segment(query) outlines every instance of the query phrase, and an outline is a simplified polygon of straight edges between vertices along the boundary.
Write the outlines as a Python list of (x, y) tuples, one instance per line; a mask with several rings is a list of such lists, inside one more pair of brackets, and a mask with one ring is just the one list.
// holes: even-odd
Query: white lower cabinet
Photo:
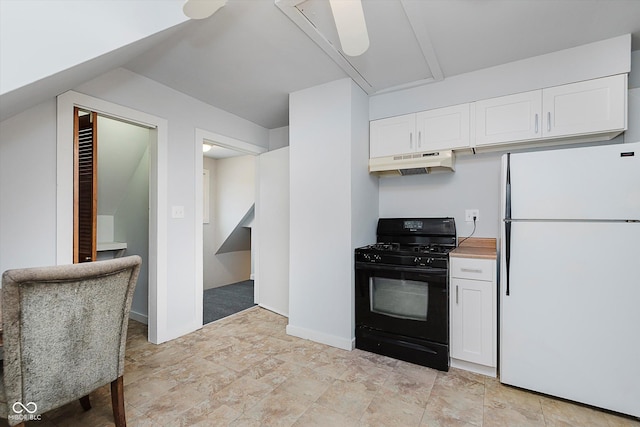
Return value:
[(497, 300), (496, 259), (480, 259), (456, 257), (451, 257), (450, 282), (450, 346), (451, 366), (460, 368), (496, 377), (497, 357)]

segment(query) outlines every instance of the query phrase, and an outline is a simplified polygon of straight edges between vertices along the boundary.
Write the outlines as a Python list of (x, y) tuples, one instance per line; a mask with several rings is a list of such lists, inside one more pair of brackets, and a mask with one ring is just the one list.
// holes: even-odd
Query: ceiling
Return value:
[(88, 79), (121, 66), (193, 97), (270, 129), (288, 125), (288, 93), (350, 76), (369, 94), (420, 84), (429, 84), (448, 77), (617, 36), (632, 33), (632, 50), (640, 49), (640, 0), (363, 0), (363, 6), (371, 45), (366, 53), (358, 57), (342, 56), (327, 0), (228, 0), (227, 4), (208, 19), (189, 21), (63, 72), (3, 96), (2, 118), (35, 103), (39, 98), (72, 89)]
[[(208, 19), (190, 22), (163, 42), (126, 64), (125, 68), (148, 77), (189, 95), (271, 129), (288, 125), (288, 93), (348, 76), (350, 64), (364, 79), (356, 80), (369, 94), (417, 82), (424, 84), (448, 77), (629, 33), (633, 34), (633, 49), (640, 49), (640, 0), (364, 0), (363, 4), (370, 40), (370, 49), (360, 57), (343, 57), (348, 65), (341, 67), (325, 51), (328, 44), (339, 47), (327, 0), (280, 0), (277, 6), (273, 0), (228, 0), (228, 4)], [(323, 51), (287, 14), (301, 13), (315, 24), (326, 40)]]

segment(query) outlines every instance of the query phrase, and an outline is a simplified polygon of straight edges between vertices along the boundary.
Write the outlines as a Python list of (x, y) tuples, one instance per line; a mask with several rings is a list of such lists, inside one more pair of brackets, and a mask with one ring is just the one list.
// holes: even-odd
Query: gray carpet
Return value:
[(254, 306), (254, 280), (248, 280), (242, 282), (205, 290), (203, 301), (203, 325)]

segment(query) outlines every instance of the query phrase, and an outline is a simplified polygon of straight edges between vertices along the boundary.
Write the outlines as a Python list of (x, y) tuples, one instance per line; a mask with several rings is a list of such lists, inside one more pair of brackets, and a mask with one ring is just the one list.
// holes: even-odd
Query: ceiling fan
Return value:
[[(361, 0), (329, 0), (342, 50), (347, 56), (358, 56), (364, 53), (369, 47), (369, 39), (365, 20)], [(204, 19), (212, 15), (227, 3), (227, 0), (187, 0), (183, 7), (183, 11), (186, 16), (192, 19)]]

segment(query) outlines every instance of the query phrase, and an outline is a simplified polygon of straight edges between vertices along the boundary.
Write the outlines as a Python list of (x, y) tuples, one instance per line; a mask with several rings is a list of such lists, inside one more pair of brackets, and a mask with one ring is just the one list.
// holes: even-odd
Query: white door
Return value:
[(456, 149), (469, 147), (470, 136), (469, 131), (470, 127), (469, 120), (469, 114), (470, 104), (463, 104), (454, 106), (417, 113), (416, 118), (417, 140), (417, 151), (434, 151), (442, 149)]
[(383, 157), (413, 152), (416, 152), (415, 114), (406, 115), (377, 120), (370, 122), (370, 158)]
[(626, 126), (626, 106), (627, 79), (626, 75), (618, 75), (609, 77), (544, 89), (543, 94), (543, 137), (554, 137), (603, 132), (614, 130), (624, 130)]
[(289, 303), (289, 147), (279, 149), (261, 154), (258, 158), (258, 189), (256, 201), (257, 237), (257, 258), (255, 267), (256, 281), (256, 286), (258, 293), (257, 303), (262, 307), (288, 317)]
[(517, 219), (589, 219), (593, 220), (640, 219), (640, 147), (640, 143), (632, 143), (567, 149), (517, 154), (510, 155), (512, 218)]
[[(640, 223), (529, 222), (513, 224), (508, 284), (504, 255), (501, 262), (500, 379), (505, 383), (640, 417), (640, 365), (639, 302), (640, 250), (634, 244), (640, 240)], [(502, 254), (505, 249), (503, 238)]]
[(541, 137), (541, 124), (542, 90), (532, 91), (475, 102), (476, 113), (476, 146), (490, 145), (500, 143), (521, 141), (537, 139)]

